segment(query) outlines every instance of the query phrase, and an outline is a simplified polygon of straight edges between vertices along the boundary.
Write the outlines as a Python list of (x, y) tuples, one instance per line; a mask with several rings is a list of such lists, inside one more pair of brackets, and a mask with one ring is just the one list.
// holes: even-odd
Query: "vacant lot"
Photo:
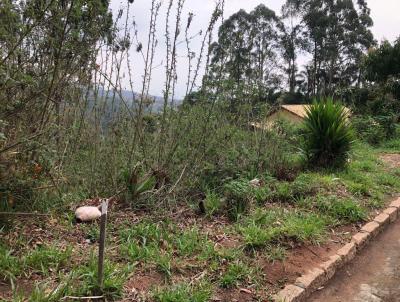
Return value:
[[(149, 301), (231, 301), (235, 298), (239, 301), (266, 300), (287, 282), (292, 281), (312, 266), (326, 259), (356, 232), (360, 224), (382, 207), (390, 194), (400, 191), (400, 173), (393, 154), (378, 155), (376, 151), (362, 144), (358, 144), (350, 163), (344, 171), (303, 172), (292, 181), (279, 181), (271, 177), (260, 179), (259, 186), (247, 186), (249, 180), (241, 180), (246, 189), (244, 194), (250, 201), (251, 207), (234, 222), (220, 210), (221, 197), (215, 194), (206, 194), (204, 201), (207, 213), (203, 216), (196, 207), (181, 206), (166, 214), (158, 211), (152, 213), (128, 208), (124, 203), (116, 201), (111, 203), (107, 232), (105, 295), (109, 299)], [(32, 216), (22, 217), (2, 216), (0, 272), (4, 280), (1, 285), (3, 300), (18, 300), (28, 296), (34, 301), (55, 301), (63, 296), (87, 296), (96, 292), (97, 280), (97, 243), (99, 232), (99, 224), (74, 224), (73, 209), (82, 204), (99, 204), (98, 200), (76, 201), (70, 203), (70, 210), (39, 217)]]

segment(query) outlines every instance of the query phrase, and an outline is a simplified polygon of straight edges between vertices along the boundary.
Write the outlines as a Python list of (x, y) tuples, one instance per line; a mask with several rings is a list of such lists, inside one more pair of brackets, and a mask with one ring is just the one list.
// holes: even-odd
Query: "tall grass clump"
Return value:
[(310, 166), (319, 167), (339, 167), (344, 166), (348, 159), (353, 144), (354, 138), (353, 132), (348, 119), (349, 118), (347, 110), (339, 103), (334, 102), (330, 97), (328, 99), (320, 101), (316, 101), (307, 108), (307, 115), (304, 121), (304, 130), (303, 151)]

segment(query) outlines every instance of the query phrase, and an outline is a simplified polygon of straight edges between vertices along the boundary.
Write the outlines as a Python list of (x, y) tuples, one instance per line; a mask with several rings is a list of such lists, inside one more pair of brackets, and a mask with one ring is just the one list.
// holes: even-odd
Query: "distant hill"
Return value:
[[(88, 97), (88, 102), (87, 113), (92, 112), (96, 103), (98, 108), (105, 111), (101, 115), (101, 124), (103, 129), (107, 129), (112, 122), (118, 115), (118, 114), (128, 106), (135, 114), (137, 108), (134, 106), (139, 106), (140, 94), (138, 93), (127, 90), (123, 90), (118, 93), (111, 90), (108, 91), (101, 88), (96, 91), (90, 91)], [(143, 111), (146, 113), (159, 113), (163, 110), (164, 102), (164, 98), (157, 96), (149, 96), (144, 103)], [(176, 107), (182, 103), (182, 100), (174, 100), (174, 107)], [(122, 100), (120, 96), (120, 95), (122, 95)]]
[[(121, 90), (120, 93), (115, 92), (115, 97), (114, 95), (114, 91), (112, 90), (107, 91), (107, 90), (100, 88), (97, 92), (97, 98), (103, 100), (107, 99), (107, 102), (111, 107), (113, 98), (114, 98), (114, 110), (119, 111), (119, 109), (126, 105), (124, 105), (120, 97), (121, 94), (123, 99), (127, 104), (129, 106), (138, 106), (140, 99), (140, 93), (134, 92), (127, 90)], [(159, 96), (155, 96), (149, 95), (144, 105), (145, 107), (145, 111), (150, 112), (157, 113), (161, 111), (164, 105), (164, 98)], [(89, 95), (90, 100), (94, 101), (95, 96), (95, 92), (93, 90)], [(174, 106), (178, 106), (183, 102), (181, 100), (174, 99)]]

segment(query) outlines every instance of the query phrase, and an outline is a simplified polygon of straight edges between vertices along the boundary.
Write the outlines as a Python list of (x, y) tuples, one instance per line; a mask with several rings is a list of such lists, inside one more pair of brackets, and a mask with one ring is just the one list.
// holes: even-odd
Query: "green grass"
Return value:
[(15, 278), (24, 274), (28, 275), (31, 273), (41, 274), (47, 277), (52, 272), (57, 272), (67, 264), (73, 250), (70, 248), (61, 249), (55, 246), (42, 246), (35, 249), (25, 255), (15, 256), (13, 255), (13, 251), (8, 249), (1, 245), (0, 246), (0, 277), (4, 279), (9, 278)]
[(154, 300), (158, 302), (206, 302), (210, 300), (212, 293), (212, 288), (210, 284), (206, 282), (204, 282), (195, 286), (191, 286), (186, 283), (184, 284), (179, 284), (174, 286), (170, 286), (156, 290), (153, 294)]
[(319, 195), (314, 198), (310, 199), (303, 200), (300, 205), (310, 209), (314, 208), (314, 211), (317, 211), (322, 214), (330, 217), (338, 223), (353, 223), (360, 222), (366, 220), (367, 216), (367, 210), (362, 206), (353, 198), (343, 198), (336, 196), (327, 196)]
[(323, 216), (317, 214), (298, 211), (296, 210), (286, 211), (280, 208), (276, 208), (267, 210), (258, 209), (244, 221), (244, 226), (239, 226), (239, 230), (243, 236), (246, 247), (257, 248), (264, 247), (270, 243), (274, 242), (283, 241), (287, 239), (294, 240), (301, 242), (313, 242), (315, 243), (323, 241), (326, 233), (326, 229), (328, 225), (328, 220)]
[(9, 278), (13, 279), (18, 276), (22, 274), (24, 270), (24, 262), (22, 261), (17, 257), (13, 255), (13, 250), (10, 250), (1, 244), (0, 245), (0, 278), (4, 280)]
[(25, 263), (26, 267), (37, 273), (40, 273), (44, 275), (48, 275), (50, 271), (57, 271), (65, 265), (67, 264), (70, 257), (72, 253), (72, 248), (61, 249), (57, 247), (53, 246), (42, 246), (44, 247), (39, 247), (27, 255), (25, 259)]
[[(204, 201), (207, 217), (200, 217), (192, 222), (168, 220), (164, 221), (156, 220), (149, 213), (148, 218), (136, 224), (128, 222), (109, 229), (112, 246), (118, 248), (106, 261), (106, 281), (103, 289), (99, 288), (97, 282), (97, 260), (93, 255), (74, 268), (69, 266), (68, 261), (73, 255), (71, 250), (65, 249), (60, 250), (54, 245), (45, 245), (31, 251), (25, 249), (27, 240), (14, 241), (19, 245), (11, 250), (0, 244), (0, 278), (17, 280), (34, 273), (40, 278), (30, 297), (30, 301), (58, 301), (65, 295), (83, 296), (104, 293), (108, 300), (117, 300), (123, 297), (122, 289), (134, 266), (140, 273), (155, 272), (160, 273), (168, 284), (149, 293), (154, 301), (163, 302), (209, 301), (220, 286), (228, 291), (246, 284), (258, 285), (265, 281), (257, 269), (259, 258), (269, 262), (284, 261), (294, 243), (320, 244), (329, 236), (328, 230), (337, 226), (365, 221), (371, 209), (378, 208), (384, 204), (386, 194), (400, 192), (400, 169), (390, 171), (377, 157), (377, 151), (361, 143), (357, 143), (349, 163), (344, 170), (323, 169), (316, 171), (304, 171), (291, 181), (279, 181), (271, 176), (249, 175), (248, 179), (225, 180), (229, 185), (222, 185), (206, 192)], [(94, 242), (98, 237), (98, 227), (94, 224), (81, 226), (81, 231)], [(248, 186), (250, 176), (261, 178), (263, 186), (255, 188)], [(229, 223), (226, 217), (230, 214), (229, 205), (238, 210), (234, 222)], [(65, 228), (71, 230), (75, 227), (72, 223), (72, 215), (64, 215)], [(223, 240), (215, 240), (222, 235), (238, 243), (233, 246), (225, 245)], [(197, 274), (202, 276), (200, 284), (189, 283), (189, 277)]]
[(112, 300), (122, 297), (122, 293), (123, 285), (126, 280), (128, 275), (133, 269), (131, 265), (127, 264), (122, 265), (114, 263), (111, 261), (106, 259), (104, 263), (104, 284), (101, 289), (98, 284), (97, 265), (98, 265), (97, 258), (93, 253), (88, 261), (73, 272), (75, 280), (78, 280), (80, 286), (75, 286), (69, 290), (74, 294), (72, 295), (83, 296), (97, 295), (101, 294), (104, 295), (107, 299)]
[(168, 253), (160, 253), (157, 258), (154, 259), (154, 261), (156, 265), (157, 270), (162, 273), (168, 278), (171, 278), (172, 274), (172, 256), (171, 254), (167, 252)]
[(239, 281), (243, 281), (248, 277), (250, 277), (251, 273), (251, 269), (241, 261), (237, 261), (229, 264), (226, 271), (225, 272), (222, 276), (220, 280), (220, 286), (226, 288), (228, 288), (233, 287), (237, 285)]
[(206, 192), (206, 196), (204, 200), (204, 204), (206, 211), (206, 213), (210, 218), (222, 210), (223, 203), (219, 195), (215, 192), (209, 190)]

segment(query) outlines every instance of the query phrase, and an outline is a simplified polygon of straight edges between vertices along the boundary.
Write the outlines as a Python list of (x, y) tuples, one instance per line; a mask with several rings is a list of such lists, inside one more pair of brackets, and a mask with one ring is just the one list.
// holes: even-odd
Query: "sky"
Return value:
[[(400, 0), (367, 0), (368, 5), (371, 9), (371, 16), (374, 22), (373, 28), (371, 29), (377, 41), (381, 41), (385, 39), (393, 41), (400, 36)], [(167, 8), (168, 0), (161, 0), (162, 4), (159, 14), (157, 25), (157, 29), (158, 45), (155, 52), (150, 93), (151, 95), (160, 96), (163, 94), (163, 89), (165, 82), (165, 62), (166, 50), (164, 34), (165, 34), (165, 19)], [(183, 11), (182, 20), (182, 31), (184, 30), (188, 14), (192, 12), (194, 16), (190, 31), (190, 35), (196, 35), (199, 31), (207, 28), (211, 14), (215, 6), (215, 0), (186, 0)], [(139, 40), (146, 48), (148, 30), (150, 18), (151, 0), (136, 0), (130, 5), (129, 24), (135, 21)], [(273, 10), (279, 15), (281, 7), (285, 0), (225, 0), (224, 19), (241, 9), (249, 11), (261, 3)], [(177, 98), (181, 98), (185, 95), (187, 78), (188, 63), (185, 43), (180, 43), (178, 47), (177, 76), (176, 94)], [(130, 50), (130, 60), (133, 72), (132, 83), (135, 91), (141, 91), (144, 66), (144, 61), (142, 56), (136, 52), (136, 42)], [(111, 0), (111, 9), (115, 16), (122, 7), (126, 13), (127, 0)], [(130, 82), (127, 75), (128, 71), (126, 61), (122, 65), (122, 70), (125, 77), (121, 78), (122, 89), (130, 89)], [(191, 41), (191, 49), (198, 55), (200, 49), (202, 37), (198, 36)], [(201, 68), (197, 83), (200, 83), (204, 68)], [(218, 30), (214, 30), (214, 37), (215, 39)], [(182, 34), (178, 42), (185, 38)], [(173, 12), (177, 8), (173, 7)]]

